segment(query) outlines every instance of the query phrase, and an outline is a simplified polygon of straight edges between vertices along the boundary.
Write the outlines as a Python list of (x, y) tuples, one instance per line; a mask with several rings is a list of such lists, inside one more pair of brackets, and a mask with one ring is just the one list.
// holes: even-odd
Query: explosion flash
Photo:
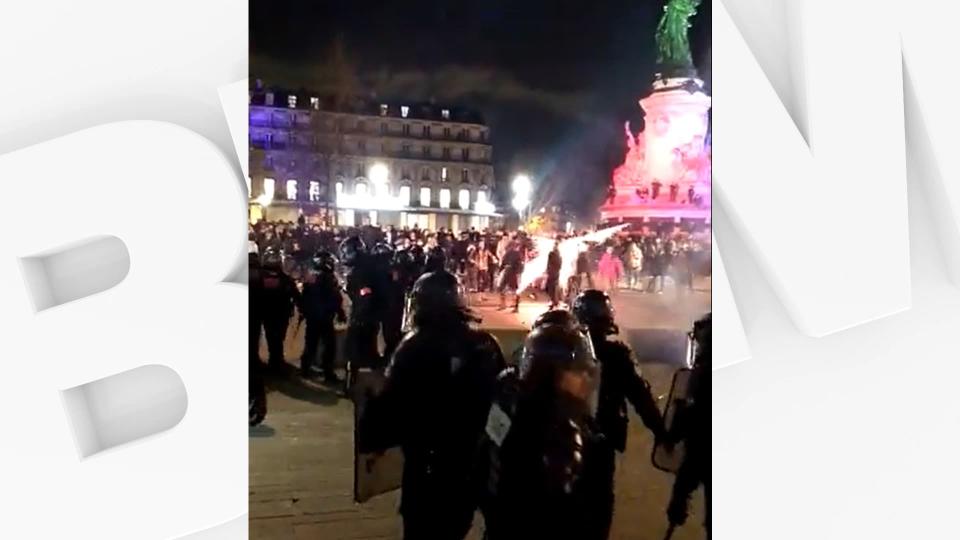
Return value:
[[(562, 264), (559, 279), (560, 286), (565, 289), (569, 279), (575, 272), (578, 254), (587, 249), (589, 243), (596, 243), (603, 242), (627, 226), (628, 225), (619, 225), (583, 235), (566, 239), (559, 242), (558, 248), (562, 259)], [(548, 237), (534, 236), (532, 239), (536, 247), (537, 256), (526, 263), (520, 278), (518, 291), (523, 291), (537, 279), (546, 273), (547, 258), (556, 240)]]

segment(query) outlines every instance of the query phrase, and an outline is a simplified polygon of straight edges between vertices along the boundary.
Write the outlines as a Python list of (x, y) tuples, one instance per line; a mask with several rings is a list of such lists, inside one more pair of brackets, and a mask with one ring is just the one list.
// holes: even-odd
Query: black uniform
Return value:
[(268, 347), (269, 355), (269, 364), (275, 368), (283, 367), (285, 363), (283, 346), (290, 319), (295, 307), (301, 307), (301, 295), (294, 281), (278, 267), (274, 266), (267, 267), (265, 256), (264, 265), (260, 273), (260, 286), (262, 286), (262, 304), (261, 318)]
[(346, 353), (349, 361), (351, 381), (360, 367), (380, 367), (380, 357), (377, 345), (378, 326), (375, 271), (372, 257), (366, 253), (364, 244), (357, 236), (345, 239), (341, 245), (341, 258), (346, 268), (346, 291), (351, 301), (351, 308), (346, 338)]
[[(382, 392), (370, 400), (361, 419), (358, 440), (359, 451), (366, 453), (401, 446), (405, 456), (400, 511), (404, 520), (404, 538), (460, 539), (469, 531), (478, 501), (478, 485), (474, 467), (477, 447), (493, 397), (496, 377), (506, 364), (499, 346), (491, 334), (473, 329), (467, 324), (471, 317), (463, 306), (443, 308), (457, 293), (457, 279), (446, 271), (423, 276), (414, 288), (412, 296), (414, 331), (407, 335), (394, 353)], [(420, 293), (423, 282), (440, 280), (445, 291), (425, 301)]]
[[(500, 375), (496, 406), (491, 408), (480, 456), (486, 456), (487, 495), (482, 502), (489, 540), (517, 540), (535, 538), (570, 540), (601, 540), (607, 537), (610, 510), (605, 502), (612, 491), (612, 483), (605, 457), (607, 443), (595, 421), (588, 401), (557, 389), (558, 370), (586, 371), (596, 360), (583, 362), (579, 353), (570, 354), (571, 335), (576, 335), (577, 331), (563, 324), (551, 323), (541, 329), (535, 328), (531, 336), (541, 331), (549, 341), (560, 335), (560, 343), (546, 343), (540, 367), (531, 367), (509, 368)], [(523, 355), (527, 357), (532, 339), (528, 337)]]
[(266, 414), (266, 392), (262, 372), (262, 365), (259, 355), (259, 342), (262, 324), (263, 308), (263, 291), (259, 259), (256, 254), (249, 254), (249, 274), (248, 303), (249, 307), (248, 332), (249, 404), (249, 422), (251, 426), (259, 424), (264, 418)]
[[(628, 419), (627, 400), (631, 403), (643, 422), (657, 438), (664, 434), (663, 420), (649, 385), (641, 376), (629, 347), (618, 340), (608, 340), (607, 336), (617, 333), (618, 329), (614, 322), (612, 303), (606, 294), (597, 290), (589, 290), (580, 294), (574, 302), (573, 311), (579, 321), (590, 330), (592, 345), (601, 368), (598, 405), (596, 418), (598, 426), (608, 443), (599, 457), (604, 464), (602, 470), (609, 475), (608, 481), (613, 485), (615, 469), (615, 451), (623, 452), (626, 448)], [(607, 506), (611, 518), (614, 505), (614, 495), (612, 490), (599, 502)], [(606, 525), (608, 531), (610, 526), (609, 520)]]
[(505, 363), (499, 346), (490, 334), (463, 327), (440, 329), (418, 329), (405, 338), (394, 353), (383, 392), (369, 403), (362, 422), (365, 439), (361, 445), (362, 453), (399, 445), (403, 448), (404, 468), (400, 511), (404, 519), (404, 539), (432, 538), (453, 539), (463, 538), (469, 530), (479, 501), (474, 465), (475, 452), (492, 398), (496, 375)]
[(406, 290), (401, 275), (400, 261), (396, 261), (394, 251), (383, 243), (375, 248), (374, 262), (376, 310), (385, 345), (383, 357), (386, 363), (398, 345), (402, 337), (402, 329)]
[(678, 409), (674, 421), (675, 432), (670, 432), (670, 439), (684, 441), (684, 459), (677, 473), (667, 511), (669, 521), (673, 525), (682, 525), (686, 520), (689, 496), (701, 483), (704, 487), (705, 511), (705, 520), (704, 525), (709, 539), (711, 534), (711, 405), (712, 401), (711, 388), (711, 365), (712, 337), (711, 318), (709, 314), (695, 323), (693, 334), (697, 345), (694, 367), (691, 376), (687, 404), (686, 408)]
[(311, 272), (307, 277), (303, 287), (303, 315), (306, 323), (304, 349), (301, 359), (301, 373), (306, 376), (312, 376), (312, 367), (316, 357), (319, 344), (323, 341), (323, 350), (321, 366), (326, 378), (332, 382), (336, 379), (334, 369), (337, 350), (335, 319), (346, 320), (340, 285), (331, 267), (318, 271)]

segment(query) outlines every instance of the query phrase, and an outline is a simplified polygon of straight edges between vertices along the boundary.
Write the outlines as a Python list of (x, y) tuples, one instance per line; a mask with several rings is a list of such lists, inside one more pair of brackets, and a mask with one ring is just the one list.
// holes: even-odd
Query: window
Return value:
[(448, 189), (440, 189), (440, 208), (450, 208), (451, 198), (451, 191)]
[(265, 96), (265, 104), (268, 106), (273, 106), (274, 102), (274, 94), (271, 92), (267, 92)]
[(264, 164), (264, 168), (272, 170), (273, 168), (273, 157), (269, 155), (265, 157)]
[(362, 120), (358, 120), (356, 124), (356, 130), (360, 132), (364, 132), (366, 128), (365, 123), (366, 122)]
[(320, 201), (320, 183), (316, 181), (310, 181), (309, 186), (308, 197), (310, 202), (316, 202)]
[(431, 153), (429, 145), (424, 145), (422, 153), (424, 158), (429, 158), (431, 157)]
[(344, 185), (343, 186), (343, 182), (336, 182), (335, 186), (335, 190), (336, 194), (338, 197), (342, 194)]
[(408, 124), (404, 124), (402, 128), (402, 132), (404, 136), (410, 136), (410, 125)]
[(442, 156), (443, 154), (443, 158), (449, 160), (450, 158), (450, 148), (444, 146)]
[(425, 167), (422, 170), (422, 172), (421, 179), (425, 181), (430, 181), (431, 177), (429, 168)]
[(409, 113), (409, 107), (407, 106), (401, 106), (401, 115), (403, 118), (407, 118)]
[(477, 194), (477, 205), (478, 207), (486, 203), (487, 203), (487, 192), (484, 190), (480, 190)]
[(275, 192), (275, 180), (271, 178), (264, 178), (263, 183), (263, 194), (269, 199), (273, 199)]
[(445, 127), (443, 133), (443, 137), (449, 139), (450, 137), (451, 131), (449, 127)]
[(296, 179), (291, 179), (286, 182), (286, 198), (289, 200), (297, 200), (298, 183)]
[(423, 136), (429, 138), (431, 135), (431, 127), (428, 125), (423, 127)]
[(448, 109), (442, 109), (441, 114), (442, 114), (442, 118), (445, 119), (449, 120), (450, 118), (450, 110)]
[(386, 122), (382, 122), (380, 125), (380, 133), (383, 134), (387, 134), (388, 132), (388, 126)]
[(448, 178), (448, 171), (446, 167), (442, 167), (441, 172), (441, 180), (445, 182)]
[(311, 97), (310, 100), (310, 104), (312, 109), (315, 110), (319, 110), (319, 98), (317, 97)]
[(429, 187), (420, 187), (420, 205), (426, 207), (430, 206), (431, 202), (431, 191)]
[(361, 153), (365, 153), (366, 151), (366, 141), (362, 139), (357, 142), (358, 149)]
[(470, 203), (470, 191), (466, 189), (460, 189), (458, 196), (458, 204), (461, 209), (469, 209)]
[(355, 187), (355, 194), (362, 197), (367, 195), (368, 191), (366, 183), (358, 182)]
[(383, 116), (387, 116), (389, 111), (389, 106), (386, 104), (381, 104), (380, 107), (380, 115)]
[(288, 95), (287, 103), (289, 108), (296, 108), (297, 100), (297, 96), (293, 95)]
[(389, 149), (387, 143), (382, 143), (381, 146), (381, 155), (387, 155)]
[(461, 158), (464, 162), (469, 160), (469, 155), (470, 153), (468, 148), (464, 148), (462, 149), (461, 150)]
[(402, 152), (404, 156), (409, 156), (411, 151), (411, 146), (408, 144), (403, 144), (402, 147)]
[(402, 166), (404, 167), (401, 167), (401, 179), (408, 180), (410, 179), (409, 170), (406, 166)]
[(461, 180), (464, 184), (469, 182), (469, 171), (468, 169), (464, 169), (462, 171)]
[(362, 164), (358, 164), (356, 168), (356, 172), (355, 176), (359, 178), (364, 176), (364, 167)]
[(402, 185), (399, 189), (399, 197), (402, 204), (406, 207), (410, 206), (411, 202), (411, 187), (407, 185)]

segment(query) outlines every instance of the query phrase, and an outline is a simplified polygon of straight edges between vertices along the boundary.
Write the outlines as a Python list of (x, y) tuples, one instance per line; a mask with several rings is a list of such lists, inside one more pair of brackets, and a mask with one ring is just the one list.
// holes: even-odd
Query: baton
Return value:
[(675, 526), (674, 524), (670, 524), (669, 528), (667, 529), (666, 534), (663, 540), (670, 540), (672, 537), (675, 530)]

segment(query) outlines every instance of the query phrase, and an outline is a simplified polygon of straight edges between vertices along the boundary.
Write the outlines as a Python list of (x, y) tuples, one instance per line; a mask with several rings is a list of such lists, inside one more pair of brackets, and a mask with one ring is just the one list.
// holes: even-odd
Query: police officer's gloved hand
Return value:
[(685, 523), (688, 515), (687, 500), (688, 499), (673, 497), (670, 502), (667, 509), (667, 516), (670, 524), (674, 525), (681, 526)]

